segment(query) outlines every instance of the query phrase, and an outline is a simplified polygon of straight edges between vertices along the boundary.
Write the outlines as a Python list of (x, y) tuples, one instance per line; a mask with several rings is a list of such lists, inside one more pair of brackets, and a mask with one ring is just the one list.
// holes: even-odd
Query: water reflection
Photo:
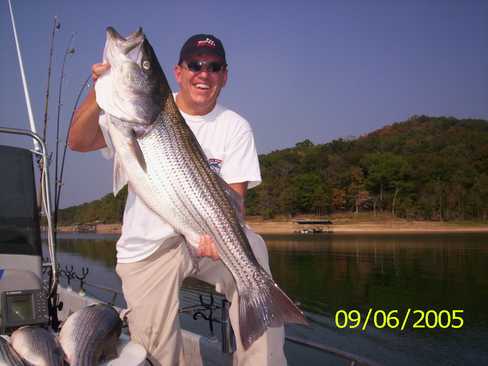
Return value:
[[(275, 279), (291, 297), (302, 304), (306, 310), (320, 314), (333, 314), (339, 309), (348, 308), (366, 311), (370, 308), (405, 310), (410, 307), (426, 309), (463, 309), (470, 320), (484, 326), (488, 325), (488, 316), (484, 302), (488, 297), (488, 235), (375, 235), (265, 236), (270, 252), (271, 266)], [(66, 234), (59, 238), (60, 253), (70, 254), (97, 264), (112, 272), (115, 267), (115, 235), (103, 236), (91, 234)]]
[(488, 235), (409, 235), (383, 236), (365, 235), (360, 236), (340, 235), (304, 239), (298, 237), (266, 237), (271, 254), (270, 258), (274, 276), (280, 284), (288, 293), (301, 301), (307, 310), (318, 313), (333, 314), (339, 309), (345, 308), (366, 311), (371, 307), (388, 310), (397, 309), (401, 311), (408, 308), (433, 309), (464, 309), (467, 319), (480, 326), (487, 326), (488, 322), (485, 301), (488, 297)]
[(104, 265), (111, 268), (115, 268), (116, 262), (115, 242), (114, 239), (85, 239), (87, 238), (79, 239), (72, 239), (74, 238), (67, 239), (60, 238), (58, 240), (60, 252), (75, 254), (80, 257), (85, 258)]
[[(488, 313), (485, 308), (488, 297), (488, 234), (451, 235), (344, 235), (300, 236), (266, 236), (274, 278), (287, 293), (307, 311), (312, 324), (312, 328), (288, 327), (287, 332), (368, 357), (385, 365), (431, 365), (484, 364), (488, 357), (485, 345), (488, 334)], [(405, 311), (409, 307), (413, 309), (464, 310), (465, 326), (461, 329), (434, 330), (409, 328), (404, 331), (368, 327), (365, 331), (338, 329), (334, 323), (335, 312), (339, 309), (357, 309), (365, 313), (370, 308), (388, 311), (393, 310)], [(120, 281), (114, 272), (116, 235), (103, 236), (91, 234), (71, 234), (60, 236), (58, 258), (63, 265), (73, 265), (79, 273), (83, 265), (90, 268), (89, 281), (120, 289)], [(313, 364), (324, 364), (317, 358)], [(103, 299), (107, 294), (95, 293)], [(200, 286), (189, 281), (188, 286)]]

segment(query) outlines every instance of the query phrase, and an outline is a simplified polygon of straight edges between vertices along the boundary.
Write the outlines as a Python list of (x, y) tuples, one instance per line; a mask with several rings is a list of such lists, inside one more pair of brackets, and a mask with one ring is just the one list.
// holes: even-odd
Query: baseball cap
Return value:
[(214, 55), (222, 58), (223, 62), (226, 63), (225, 51), (222, 42), (217, 38), (213, 35), (209, 34), (197, 34), (190, 37), (184, 44), (180, 52), (179, 65), (184, 60), (186, 61), (191, 59), (193, 56), (201, 54), (210, 55)]

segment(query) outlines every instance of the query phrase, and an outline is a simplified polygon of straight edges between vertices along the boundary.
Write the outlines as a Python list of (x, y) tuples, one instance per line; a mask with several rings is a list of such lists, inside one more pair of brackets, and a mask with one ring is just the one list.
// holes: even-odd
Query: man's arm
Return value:
[(96, 103), (96, 98), (94, 89), (91, 89), (89, 93), (79, 108), (75, 112), (69, 134), (68, 141), (68, 146), (73, 150), (83, 152), (93, 151), (105, 147), (106, 145), (103, 135), (98, 123), (100, 109)]
[(245, 182), (235, 183), (229, 184), (230, 187), (242, 197), (242, 207), (240, 207), (241, 211), (243, 217), (245, 217), (245, 200), (247, 192), (248, 183), (247, 181)]
[[(101, 111), (96, 102), (96, 97), (95, 90), (91, 89), (87, 96), (84, 100), (81, 105), (76, 111), (74, 115), (68, 138), (68, 145), (71, 149), (76, 151), (85, 152), (97, 150), (106, 146), (104, 138), (98, 122), (100, 111)], [(96, 64), (92, 66), (92, 79), (95, 82), (101, 74), (105, 72), (110, 66), (106, 64)]]

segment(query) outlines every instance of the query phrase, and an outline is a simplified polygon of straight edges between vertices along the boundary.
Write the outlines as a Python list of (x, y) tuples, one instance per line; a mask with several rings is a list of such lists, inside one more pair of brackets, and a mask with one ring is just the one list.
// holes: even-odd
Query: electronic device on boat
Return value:
[[(43, 286), (42, 273), (42, 252), (38, 205), (32, 154), (37, 154), (42, 160), (46, 160), (45, 147), (40, 140), (42, 147), (41, 152), (35, 152), (22, 148), (10, 146), (0, 146), (0, 171), (4, 172), (0, 181), (0, 188), (2, 193), (0, 197), (0, 330), (3, 334), (14, 328), (24, 325), (47, 324), (49, 320), (48, 303), (49, 289)], [(0, 128), (1, 133), (21, 134), (41, 139), (28, 131)], [(41, 186), (41, 192), (42, 201), (47, 204), (48, 192), (45, 186)], [(47, 184), (47, 180), (42, 177), (41, 182)], [(51, 256), (51, 264), (55, 257)]]

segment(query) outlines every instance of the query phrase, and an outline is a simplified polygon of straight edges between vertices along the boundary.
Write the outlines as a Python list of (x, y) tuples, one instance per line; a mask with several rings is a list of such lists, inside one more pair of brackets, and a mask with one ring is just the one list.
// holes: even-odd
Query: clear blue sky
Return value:
[[(221, 102), (245, 116), (253, 126), (259, 154), (291, 146), (307, 138), (316, 143), (325, 143), (340, 137), (358, 136), (415, 114), (439, 115), (488, 119), (488, 0), (348, 1), (163, 1), (12, 1), (38, 130), (42, 129), (47, 78), (49, 42), (54, 16), (59, 16), (61, 28), (56, 35), (49, 115), (49, 149), (53, 152), (61, 62), (71, 34), (75, 33), (74, 46), (77, 52), (68, 59), (63, 87), (61, 125), (63, 140), (76, 95), (92, 64), (100, 60), (105, 40), (105, 28), (111, 24), (124, 35), (142, 26), (156, 51), (172, 87), (176, 87), (172, 71), (182, 44), (193, 33), (213, 33), (222, 40), (227, 51), (230, 68), (229, 82), (221, 97)], [(0, 86), (0, 125), (21, 128), (29, 126), (9, 15), (7, 0), (0, 2)], [(91, 200), (110, 192), (112, 167), (98, 152), (85, 154), (69, 152), (65, 174), (62, 207)], [(0, 143), (5, 143), (5, 137), (0, 137)]]

